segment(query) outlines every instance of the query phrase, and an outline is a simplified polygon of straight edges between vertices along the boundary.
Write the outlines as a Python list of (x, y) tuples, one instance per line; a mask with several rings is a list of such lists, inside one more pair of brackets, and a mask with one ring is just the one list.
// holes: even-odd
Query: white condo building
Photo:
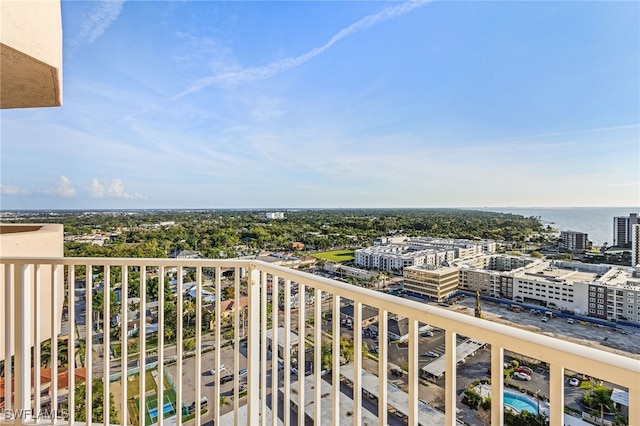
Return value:
[(403, 268), (413, 266), (425, 266), (433, 269), (448, 265), (457, 259), (466, 259), (489, 253), (494, 253), (496, 249), (496, 242), (489, 240), (477, 241), (454, 239), (443, 239), (427, 237), (412, 238), (400, 237), (401, 242), (388, 243), (384, 244), (379, 241), (372, 247), (356, 250), (354, 262), (359, 266), (365, 268), (400, 272)]
[(629, 244), (632, 242), (632, 226), (639, 223), (638, 220), (638, 213), (632, 213), (628, 216), (617, 216), (613, 218), (613, 246), (619, 246)]

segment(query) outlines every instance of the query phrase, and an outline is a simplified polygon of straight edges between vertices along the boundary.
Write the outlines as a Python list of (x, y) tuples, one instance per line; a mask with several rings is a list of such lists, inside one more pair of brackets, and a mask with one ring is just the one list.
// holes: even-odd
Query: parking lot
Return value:
[[(576, 318), (573, 324), (567, 323), (567, 318), (554, 317), (546, 322), (542, 322), (542, 315), (535, 315), (528, 310), (520, 312), (510, 311), (506, 305), (482, 300), (482, 309), (486, 319), (498, 322), (554, 337), (558, 337), (584, 345), (622, 354), (629, 357), (640, 359), (640, 328), (630, 327), (608, 327), (587, 322)], [(471, 297), (466, 297), (458, 300), (457, 304), (450, 306), (448, 309), (474, 316), (475, 298)], [(543, 312), (547, 310), (543, 308), (539, 308)]]

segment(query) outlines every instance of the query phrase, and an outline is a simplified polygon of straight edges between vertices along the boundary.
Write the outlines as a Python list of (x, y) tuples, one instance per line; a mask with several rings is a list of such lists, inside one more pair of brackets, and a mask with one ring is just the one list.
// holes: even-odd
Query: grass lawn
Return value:
[[(134, 374), (128, 377), (127, 391), (128, 395), (128, 407), (131, 420), (136, 426), (138, 423), (140, 406), (139, 383), (140, 378), (138, 374)], [(145, 403), (146, 407), (157, 407), (157, 393), (158, 391), (156, 382), (151, 371), (145, 371), (145, 389), (147, 393)], [(175, 412), (180, 412), (182, 404), (176, 403), (176, 393), (165, 374), (163, 382), (164, 394), (165, 403), (171, 403)], [(145, 414), (145, 426), (151, 425), (155, 421), (150, 417), (147, 409), (143, 407)], [(165, 416), (170, 416), (173, 414), (165, 414)]]
[(338, 262), (340, 263), (354, 260), (354, 250), (334, 250), (336, 251), (319, 252), (310, 255), (313, 257), (328, 260), (326, 261)]

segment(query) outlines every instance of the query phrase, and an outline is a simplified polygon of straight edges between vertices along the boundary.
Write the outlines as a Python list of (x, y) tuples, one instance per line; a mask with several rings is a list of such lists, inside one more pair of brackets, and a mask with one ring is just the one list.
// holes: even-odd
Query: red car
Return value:
[(530, 375), (534, 374), (533, 373), (533, 370), (530, 368), (525, 366), (521, 366), (517, 368), (514, 371), (524, 373)]

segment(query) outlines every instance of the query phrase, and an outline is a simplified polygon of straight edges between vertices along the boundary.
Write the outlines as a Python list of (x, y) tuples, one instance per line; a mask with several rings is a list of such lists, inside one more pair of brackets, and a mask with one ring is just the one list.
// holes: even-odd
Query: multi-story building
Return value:
[(624, 216), (617, 216), (613, 218), (613, 246), (621, 246), (626, 245), (631, 243), (632, 237), (632, 226), (639, 223), (638, 220), (638, 213), (631, 213), (628, 217)]
[(632, 226), (632, 260), (631, 267), (637, 267), (640, 262), (640, 224), (636, 224)]
[(419, 266), (405, 267), (403, 271), (404, 285), (404, 289), (409, 292), (416, 293), (437, 301), (443, 301), (454, 293), (458, 287), (459, 272), (457, 267), (445, 267), (434, 269)]
[(466, 259), (489, 253), (495, 252), (496, 246), (495, 242), (489, 240), (476, 242), (468, 240), (448, 239), (440, 239), (427, 237), (413, 238), (399, 237), (403, 242), (393, 242), (389, 239), (379, 239), (374, 246), (355, 251), (355, 264), (362, 267), (367, 268), (400, 272), (403, 268), (411, 266), (427, 266), (432, 268), (450, 265), (455, 259)]
[(560, 248), (570, 251), (583, 251), (587, 250), (591, 248), (591, 243), (588, 239), (588, 234), (580, 232), (574, 231), (561, 231), (560, 238)]

